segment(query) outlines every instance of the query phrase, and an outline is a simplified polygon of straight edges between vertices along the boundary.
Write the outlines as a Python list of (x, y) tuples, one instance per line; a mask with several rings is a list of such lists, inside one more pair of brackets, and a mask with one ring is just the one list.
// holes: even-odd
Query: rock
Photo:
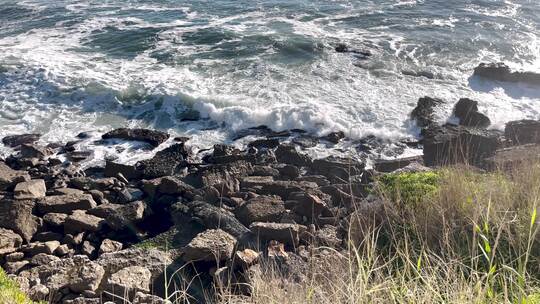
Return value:
[(88, 290), (94, 291), (98, 288), (105, 273), (105, 271), (103, 267), (97, 263), (91, 261), (85, 256), (74, 256), (73, 259), (74, 267), (68, 272), (69, 276), (68, 287), (74, 292), (82, 292)]
[(116, 230), (121, 230), (130, 227), (144, 219), (146, 214), (147, 206), (144, 202), (140, 201), (134, 202), (122, 205), (118, 204), (104, 204), (97, 207), (89, 210), (87, 213), (95, 216), (100, 217), (105, 219), (107, 224), (111, 229)]
[(124, 245), (120, 242), (115, 241), (108, 239), (106, 239), (102, 241), (102, 242), (99, 249), (99, 254), (109, 253), (116, 252), (122, 250), (123, 246)]
[(22, 182), (17, 184), (14, 190), (14, 195), (15, 199), (24, 200), (28, 200), (37, 199), (45, 197), (46, 193), (46, 188), (45, 181), (42, 179), (29, 180), (31, 181)]
[(261, 139), (253, 141), (248, 144), (248, 147), (254, 147), (258, 149), (264, 148), (265, 149), (272, 149), (278, 147), (280, 143), (279, 139), (275, 138), (272, 138), (268, 139)]
[(30, 264), (39, 266), (40, 265), (46, 265), (52, 262), (61, 260), (57, 257), (53, 255), (51, 255), (44, 253), (39, 253), (32, 257), (30, 261)]
[(210, 229), (198, 234), (187, 246), (183, 248), (183, 252), (182, 259), (187, 262), (204, 261), (210, 262), (214, 261), (218, 262), (227, 260), (231, 258), (236, 244), (236, 239), (231, 235), (220, 229)]
[(157, 296), (143, 293), (141, 292), (137, 292), (134, 297), (132, 304), (171, 304), (171, 302), (167, 300), (165, 300)]
[(96, 252), (96, 246), (90, 242), (88, 241), (84, 241), (82, 244), (81, 249), (81, 253), (89, 257), (94, 257), (94, 256)]
[(340, 43), (335, 47), (335, 51), (339, 53), (345, 53), (349, 52), (349, 48), (346, 44), (342, 43)]
[(152, 275), (150, 271), (144, 267), (140, 266), (129, 266), (111, 275), (107, 280), (106, 285), (107, 285), (106, 289), (111, 293), (118, 296), (123, 297), (128, 294), (131, 299), (136, 292), (143, 292), (147, 293), (151, 291)]
[(44, 222), (49, 226), (53, 228), (58, 228), (63, 227), (65, 220), (66, 219), (68, 215), (64, 213), (48, 213), (43, 216), (43, 218)]
[(335, 180), (348, 182), (351, 176), (361, 175), (364, 171), (365, 167), (365, 163), (352, 159), (341, 158), (337, 157), (330, 156), (322, 159), (318, 159), (313, 161), (313, 165), (310, 167), (312, 172), (328, 177), (331, 181)]
[(499, 137), (498, 132), (479, 129), (474, 129), (458, 126), (445, 126), (436, 134), (428, 137), (424, 139), (424, 163), (428, 166), (436, 166), (460, 163), (465, 163), (478, 166), (482, 165), (484, 159), (493, 155), (499, 146)]
[(311, 159), (306, 155), (299, 153), (294, 145), (286, 144), (282, 144), (276, 149), (275, 153), (276, 159), (281, 163), (289, 164), (301, 167), (303, 166), (307, 166), (311, 164)]
[(319, 139), (312, 136), (306, 135), (301, 135), (303, 136), (296, 137), (292, 139), (292, 143), (302, 148), (309, 148), (317, 146), (319, 143)]
[(9, 274), (16, 274), (18, 273), (29, 264), (29, 261), (25, 260), (21, 261), (15, 262), (8, 262), (4, 264), (3, 269)]
[(253, 250), (249, 249), (245, 249), (241, 251), (236, 251), (235, 255), (234, 256), (233, 261), (236, 267), (245, 270), (254, 265), (258, 263), (259, 259), (259, 253)]
[(436, 107), (444, 103), (442, 100), (434, 98), (428, 97), (427, 96), (419, 99), (417, 105), (411, 113), (411, 119), (415, 120), (418, 127), (422, 128), (426, 128), (432, 125), (436, 124), (434, 111)]
[(330, 133), (325, 136), (321, 137), (322, 140), (325, 140), (331, 143), (336, 144), (340, 142), (341, 140), (345, 138), (345, 133), (341, 131), (337, 131), (339, 132), (334, 132)]
[(278, 167), (279, 173), (281, 176), (289, 179), (293, 179), (297, 178), (300, 174), (300, 171), (298, 167), (291, 165), (284, 165)]
[(81, 233), (74, 235), (70, 234), (66, 234), (63, 240), (63, 242), (72, 246), (77, 246), (82, 244), (83, 243), (83, 239), (85, 235), (85, 233)]
[(293, 209), (295, 213), (306, 217), (311, 221), (316, 219), (324, 212), (329, 213), (328, 207), (324, 201), (317, 196), (306, 192), (296, 192), (289, 195), (289, 200), (295, 201), (296, 203)]
[(52, 193), (54, 194), (52, 195), (80, 195), (84, 194), (84, 191), (78, 189), (63, 187), (65, 188), (61, 188), (53, 189)]
[(531, 143), (540, 143), (540, 121), (534, 120), (520, 120), (506, 123), (505, 132), (505, 138), (515, 145), (521, 145)]
[(487, 116), (483, 114), (478, 111), (478, 102), (467, 98), (461, 98), (455, 106), (454, 110), (454, 114), (460, 121), (460, 125), (471, 127), (486, 128), (491, 124), (490, 120)]
[(137, 129), (119, 128), (106, 133), (101, 137), (104, 139), (119, 139), (145, 142), (155, 147), (159, 146), (167, 140), (170, 136), (169, 134), (162, 132), (153, 130), (143, 129)]
[(158, 188), (159, 193), (164, 194), (176, 195), (180, 195), (184, 194), (189, 191), (193, 191), (194, 187), (185, 183), (179, 179), (178, 178), (167, 176), (169, 177), (163, 177)]
[(5, 191), (11, 189), (17, 184), (21, 182), (28, 181), (30, 180), (30, 176), (27, 172), (14, 170), (12, 169), (3, 162), (0, 162), (0, 191)]
[(282, 216), (285, 212), (285, 208), (282, 199), (276, 196), (258, 196), (258, 197), (251, 199), (247, 202), (238, 208), (235, 213), (237, 217), (243, 224), (247, 226), (254, 222), (279, 222)]
[(32, 144), (22, 144), (20, 147), (20, 156), (23, 158), (29, 159), (33, 158), (40, 159), (40, 160), (52, 154), (53, 152), (52, 150), (46, 147), (43, 147)]
[(308, 182), (317, 184), (319, 186), (326, 186), (330, 185), (330, 182), (325, 176), (321, 175), (305, 175), (307, 176), (302, 176), (297, 178), (296, 181), (303, 182)]
[(512, 71), (506, 64), (502, 63), (482, 63), (474, 69), (474, 76), (477, 76), (489, 79), (498, 81), (513, 82), (520, 82), (527, 83), (533, 85), (540, 85), (540, 74), (532, 72), (520, 72)]
[(68, 245), (64, 244), (62, 245), (61, 245), (55, 250), (54, 254), (58, 256), (62, 257), (71, 253), (72, 251), (69, 247)]
[(388, 173), (393, 172), (399, 169), (406, 167), (412, 163), (418, 162), (422, 162), (423, 160), (422, 156), (415, 156), (411, 157), (385, 160), (375, 160), (374, 169), (378, 172), (384, 173)]
[(253, 173), (251, 173), (255, 176), (268, 176), (275, 177), (279, 176), (280, 172), (276, 169), (269, 166), (265, 166), (258, 165), (254, 166), (253, 167)]
[(46, 301), (48, 298), (49, 293), (49, 289), (45, 286), (41, 284), (39, 284), (30, 288), (27, 294), (30, 299), (37, 302), (40, 301)]
[(511, 171), (514, 169), (529, 165), (540, 161), (540, 146), (535, 144), (529, 144), (523, 145), (510, 147), (505, 149), (497, 150), (494, 155), (490, 157), (485, 160), (485, 168), (489, 170), (498, 170)]
[(34, 240), (37, 241), (43, 242), (52, 241), (56, 240), (59, 241), (63, 239), (63, 235), (62, 234), (50, 231), (43, 231), (45, 232), (40, 232), (34, 235)]
[(76, 194), (72, 194), (70, 195), (65, 195), (49, 196), (42, 199), (37, 202), (37, 206), (40, 213), (69, 213), (75, 210), (87, 210), (98, 206), (90, 194), (84, 194), (80, 195)]
[(0, 228), (0, 256), (15, 252), (22, 244), (23, 241), (20, 235), (17, 234), (11, 230)]
[(115, 273), (127, 267), (136, 266), (141, 266), (147, 268), (152, 274), (152, 280), (157, 279), (172, 262), (171, 255), (170, 253), (155, 249), (145, 249), (135, 248), (131, 248), (111, 253), (105, 253), (100, 256), (96, 262), (103, 266), (108, 276), (109, 275)]
[(166, 176), (174, 175), (177, 167), (189, 156), (189, 152), (185, 149), (184, 143), (178, 143), (180, 144), (175, 144), (161, 151), (157, 152), (155, 156), (151, 159), (138, 162), (135, 166), (136, 169), (141, 172), (142, 177), (146, 179), (151, 179)]
[(22, 248), (23, 253), (24, 252), (28, 254), (26, 255), (33, 256), (42, 253), (49, 255), (53, 254), (56, 249), (60, 246), (60, 242), (58, 241), (48, 241), (46, 242), (37, 242), (31, 243)]
[(116, 163), (112, 161), (108, 160), (107, 159), (106, 164), (104, 170), (104, 175), (107, 177), (116, 177), (120, 174), (129, 180), (137, 179), (141, 177), (141, 172), (136, 169), (135, 166)]
[[(21, 261), (24, 257), (24, 253), (22, 252), (12, 252), (14, 253), (7, 254), (5, 257), (6, 262), (16, 262)], [(1, 243), (1, 239), (0, 241)]]
[(22, 237), (24, 241), (29, 242), (37, 231), (39, 225), (38, 218), (31, 214), (34, 207), (34, 202), (23, 200), (0, 200), (0, 228), (11, 229)]
[(292, 246), (294, 247), (299, 245), (300, 226), (295, 224), (269, 223), (255, 222), (250, 225), (250, 230), (259, 238), (264, 241), (275, 240)]
[(80, 210), (75, 210), (72, 214), (67, 217), (64, 223), (64, 229), (65, 233), (69, 233), (73, 234), (75, 233), (88, 231), (95, 232), (100, 230), (105, 223), (104, 219), (87, 213), (86, 211)]
[[(101, 304), (101, 300), (98, 298), (90, 298), (82, 297), (78, 297), (73, 299), (65, 298), (62, 300), (63, 304)], [(72, 298), (75, 296), (71, 295), (73, 296)]]
[(10, 147), (15, 147), (19, 146), (23, 144), (30, 144), (35, 142), (38, 141), (41, 136), (41, 134), (20, 134), (22, 135), (17, 135), (7, 136), (2, 139), (3, 144)]

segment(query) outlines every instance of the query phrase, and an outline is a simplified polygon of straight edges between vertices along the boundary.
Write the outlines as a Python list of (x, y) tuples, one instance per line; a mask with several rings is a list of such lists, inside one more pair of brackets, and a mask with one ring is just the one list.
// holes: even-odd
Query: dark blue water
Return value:
[[(204, 146), (230, 139), (233, 133), (243, 128), (265, 124), (275, 129), (302, 128), (315, 133), (343, 130), (353, 139), (372, 134), (391, 139), (416, 135), (417, 130), (408, 120), (408, 114), (420, 96), (428, 95), (443, 98), (448, 104), (441, 109), (440, 120), (447, 119), (454, 103), (462, 96), (479, 100), (481, 109), (492, 118), (494, 128), (500, 128), (509, 120), (523, 118), (540, 118), (540, 91), (535, 87), (495, 83), (470, 78), (473, 69), (479, 62), (504, 61), (516, 69), (540, 71), (540, 2), (524, 0), (500, 1), (444, 0), (406, 1), (389, 0), (371, 1), (277, 1), (119, 1), (2, 1), (0, 5), (0, 115), (1, 135), (34, 131), (45, 133), (45, 140), (65, 140), (84, 130), (104, 130), (123, 125), (155, 127), (194, 137), (194, 144)], [(366, 59), (351, 54), (337, 53), (334, 49), (338, 43), (346, 43), (351, 48), (369, 52), (373, 55)], [(194, 113), (199, 113), (201, 121), (184, 121)]]

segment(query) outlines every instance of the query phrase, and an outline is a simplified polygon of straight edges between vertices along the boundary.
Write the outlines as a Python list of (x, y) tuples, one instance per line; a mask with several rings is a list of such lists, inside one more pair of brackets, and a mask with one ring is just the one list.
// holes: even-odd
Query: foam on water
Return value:
[[(231, 1), (216, 1), (215, 7), (223, 6), (222, 11), (184, 1), (163, 3), (156, 1), (128, 5), (111, 2), (78, 1), (54, 4), (70, 13), (39, 26), (32, 18), (7, 24), (16, 34), (4, 36), (0, 34), (0, 65), (8, 70), (0, 75), (0, 136), (28, 132), (44, 132), (44, 141), (68, 141), (80, 132), (90, 130), (101, 132), (120, 126), (148, 126), (163, 129), (175, 134), (193, 136), (192, 143), (201, 149), (219, 142), (230, 142), (236, 131), (264, 124), (275, 130), (298, 128), (320, 135), (339, 129), (355, 140), (371, 135), (390, 140), (416, 136), (419, 130), (407, 119), (418, 98), (426, 95), (442, 98), (447, 102), (437, 113), (440, 122), (447, 120), (456, 101), (463, 96), (479, 100), (481, 110), (492, 119), (493, 128), (503, 128), (507, 121), (524, 118), (540, 118), (540, 90), (526, 85), (496, 83), (470, 78), (473, 69), (480, 61), (506, 61), (515, 68), (540, 71), (540, 45), (538, 39), (538, 21), (520, 17), (523, 5), (506, 1), (495, 9), (478, 5), (464, 5), (449, 18), (419, 10), (427, 4), (422, 1), (395, 1), (356, 3), (337, 1), (333, 6), (317, 2), (292, 9), (278, 1), (268, 9), (262, 2), (249, 7), (235, 7)], [(113, 155), (128, 163), (148, 154), (132, 152), (125, 146), (121, 153), (109, 147), (94, 146), (96, 161)], [(374, 55), (367, 60), (361, 60), (350, 54), (338, 54), (332, 49), (337, 42), (345, 42), (356, 48), (370, 50)], [(35, 0), (16, 3), (40, 14), (52, 8), (51, 2)], [(513, 26), (515, 41), (509, 41), (502, 31), (486, 37), (493, 30), (482, 27), (498, 21), (506, 28)], [(199, 111), (203, 120), (195, 122), (184, 122), (182, 113), (190, 108)], [(403, 70), (435, 75), (433, 79), (403, 75)], [(322, 146), (312, 149), (312, 153), (323, 155), (337, 151)], [(346, 152), (353, 147), (338, 146)]]

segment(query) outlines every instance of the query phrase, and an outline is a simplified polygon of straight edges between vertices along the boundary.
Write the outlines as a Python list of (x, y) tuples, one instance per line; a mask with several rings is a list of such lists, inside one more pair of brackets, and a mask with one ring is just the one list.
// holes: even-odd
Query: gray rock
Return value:
[(142, 292), (149, 293), (151, 290), (152, 276), (151, 272), (147, 268), (140, 266), (131, 266), (122, 269), (119, 271), (111, 275), (107, 280), (106, 285), (107, 285), (106, 290), (115, 295), (123, 296), (128, 294), (131, 299), (136, 292)]
[(247, 202), (238, 208), (235, 213), (237, 217), (244, 225), (248, 225), (254, 222), (279, 222), (281, 218), (285, 211), (284, 203), (283, 203), (282, 199), (276, 196), (258, 196), (258, 197), (251, 199)]
[(0, 191), (8, 190), (13, 187), (17, 184), (21, 182), (28, 181), (31, 179), (27, 172), (14, 170), (7, 166), (4, 162), (0, 162)]
[(540, 121), (534, 120), (520, 120), (506, 123), (505, 131), (505, 135), (506, 139), (510, 141), (515, 145), (522, 145), (530, 143), (540, 143)]
[(101, 136), (104, 139), (119, 139), (137, 141), (142, 141), (147, 143), (155, 147), (159, 146), (168, 139), (170, 135), (166, 133), (154, 130), (144, 129), (136, 129), (120, 128), (108, 132)]
[(40, 301), (44, 301), (48, 300), (48, 296), (50, 291), (45, 285), (39, 284), (30, 288), (27, 293), (28, 297), (33, 301), (39, 302)]
[(22, 244), (23, 241), (20, 235), (17, 234), (11, 230), (0, 228), (0, 256), (15, 252)]
[(5, 260), (8, 262), (16, 262), (21, 261), (24, 257), (24, 253), (22, 252), (14, 252), (5, 256)]
[(12, 262), (8, 262), (4, 264), (3, 269), (9, 274), (16, 274), (20, 272), (23, 268), (29, 264), (29, 261), (25, 260), (21, 260), (23, 261)]
[(72, 214), (67, 217), (64, 223), (64, 231), (71, 234), (88, 231), (94, 232), (98, 231), (102, 228), (105, 223), (104, 219), (87, 213), (86, 211), (80, 210), (75, 210)]
[(31, 243), (27, 245), (22, 248), (23, 252), (27, 253), (29, 256), (33, 256), (42, 253), (49, 255), (53, 254), (56, 249), (60, 246), (60, 242), (58, 241), (49, 241), (45, 242), (37, 242)]
[(7, 136), (2, 139), (3, 144), (10, 147), (15, 147), (19, 146), (23, 144), (30, 144), (35, 142), (38, 141), (41, 136), (41, 134), (23, 134), (19, 135), (15, 135)]
[(48, 213), (43, 216), (43, 218), (44, 222), (48, 225), (54, 228), (64, 227), (63, 226), (65, 221), (68, 216), (67, 214), (63, 213)]
[(479, 112), (478, 107), (478, 102), (467, 98), (461, 98), (455, 106), (454, 111), (454, 115), (460, 120), (459, 123), (461, 125), (470, 127), (487, 128), (491, 123), (490, 119), (485, 115)]
[(133, 300), (132, 304), (171, 304), (171, 301), (167, 300), (165, 300), (157, 296), (143, 293), (141, 292), (137, 292)]
[(31, 201), (21, 200), (0, 200), (0, 227), (12, 230), (22, 236), (26, 243), (30, 241), (37, 230), (39, 225), (38, 218), (31, 214), (35, 204)]
[(140, 201), (134, 202), (122, 205), (118, 204), (103, 204), (99, 206), (88, 211), (88, 215), (89, 214), (104, 218), (109, 227), (110, 227), (114, 230), (121, 230), (139, 222), (144, 219), (147, 211), (147, 206), (144, 202)]
[(299, 243), (299, 237), (301, 230), (301, 226), (294, 224), (273, 223), (269, 223), (255, 222), (250, 225), (251, 231), (259, 238), (265, 241), (274, 240), (297, 247)]
[(105, 273), (105, 272), (102, 266), (96, 263), (91, 261), (85, 256), (74, 256), (73, 259), (74, 267), (68, 270), (67, 274), (69, 280), (67, 286), (74, 292), (82, 292), (86, 290), (94, 291), (98, 288)]
[(289, 164), (301, 167), (303, 166), (307, 166), (311, 164), (311, 159), (307, 155), (297, 152), (295, 145), (286, 144), (282, 144), (276, 149), (275, 154), (277, 160), (281, 163)]
[(104, 253), (95, 261), (103, 266), (107, 274), (109, 275), (117, 272), (124, 268), (132, 266), (141, 266), (147, 268), (152, 274), (152, 279), (154, 280), (162, 274), (165, 268), (173, 262), (170, 253), (155, 249), (151, 249), (129, 248), (121, 251), (110, 253)]
[(39, 212), (44, 213), (69, 213), (75, 210), (87, 210), (93, 208), (97, 206), (91, 195), (87, 194), (77, 195), (79, 194), (72, 194), (68, 195), (49, 196), (42, 199), (37, 202), (37, 205)]
[(24, 200), (28, 200), (37, 199), (45, 197), (46, 193), (46, 187), (44, 179), (37, 179), (23, 182), (17, 184), (14, 190), (14, 195), (15, 199)]
[(210, 229), (199, 234), (185, 247), (183, 249), (182, 259), (187, 262), (204, 261), (214, 261), (218, 262), (227, 260), (231, 258), (236, 244), (236, 239), (231, 235), (220, 229)]
[(109, 253), (116, 252), (122, 250), (123, 246), (124, 245), (120, 242), (115, 241), (108, 239), (106, 239), (102, 241), (102, 242), (99, 249), (99, 254)]
[(56, 256), (43, 253), (39, 253), (32, 257), (30, 261), (30, 264), (35, 265), (45, 265), (50, 263), (54, 261), (58, 261), (61, 259)]

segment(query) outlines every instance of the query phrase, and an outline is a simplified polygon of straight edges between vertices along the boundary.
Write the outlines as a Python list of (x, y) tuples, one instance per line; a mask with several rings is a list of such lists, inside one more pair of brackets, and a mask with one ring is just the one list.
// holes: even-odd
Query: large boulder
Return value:
[(14, 170), (12, 169), (3, 162), (0, 162), (0, 191), (4, 191), (9, 190), (17, 184), (21, 182), (28, 181), (30, 180), (30, 176), (27, 172)]
[(156, 153), (156, 155), (151, 159), (140, 161), (135, 166), (136, 170), (140, 172), (142, 177), (146, 179), (151, 179), (166, 176), (174, 175), (177, 168), (189, 155), (189, 151), (185, 147), (184, 143), (178, 143), (180, 144), (175, 144), (167, 148)]
[(83, 210), (76, 210), (65, 219), (64, 225), (64, 229), (65, 233), (74, 234), (87, 231), (94, 232), (100, 231), (105, 223), (105, 219), (89, 214)]
[(114, 295), (122, 297), (128, 295), (128, 298), (132, 298), (136, 292), (143, 292), (148, 293), (151, 291), (152, 277), (152, 273), (146, 268), (142, 266), (129, 266), (112, 274), (106, 281), (106, 291)]
[(521, 145), (531, 143), (540, 143), (540, 121), (534, 120), (519, 120), (517, 121), (512, 121), (507, 123), (505, 129), (505, 138), (515, 145)]
[(93, 198), (90, 194), (72, 194), (68, 195), (63, 195), (49, 196), (42, 199), (37, 202), (37, 208), (40, 213), (69, 213), (75, 210), (87, 210), (96, 207), (97, 205)]
[(164, 271), (173, 261), (171, 257), (171, 253), (155, 249), (147, 249), (135, 248), (131, 248), (111, 253), (104, 253), (95, 261), (100, 265), (104, 267), (107, 277), (127, 267), (136, 266), (141, 266), (146, 268), (152, 273), (152, 280), (154, 280), (164, 273)]
[(0, 200), (0, 227), (12, 230), (22, 236), (25, 241), (29, 242), (38, 229), (39, 225), (37, 217), (31, 214), (35, 204), (31, 201), (21, 200)]
[(365, 168), (365, 163), (352, 159), (330, 156), (328, 157), (314, 160), (313, 164), (310, 168), (313, 173), (323, 175), (327, 177), (332, 181), (336, 182), (339, 181), (343, 181), (348, 182), (350, 177), (362, 174)]
[(435, 108), (440, 105), (444, 103), (441, 99), (432, 98), (427, 96), (419, 99), (417, 105), (411, 113), (411, 118), (416, 121), (417, 126), (421, 128), (426, 128), (432, 125), (436, 124), (435, 117)]
[(19, 146), (23, 144), (30, 144), (35, 142), (38, 141), (41, 136), (40, 134), (23, 134), (19, 135), (15, 135), (7, 136), (2, 139), (3, 144), (10, 147), (15, 147)]
[(20, 235), (8, 229), (0, 228), (0, 256), (1, 256), (14, 252), (22, 245), (22, 241), (23, 241)]
[(17, 184), (14, 190), (14, 195), (15, 199), (24, 200), (28, 200), (37, 199), (45, 197), (46, 193), (46, 188), (45, 181), (42, 179), (29, 180), (31, 181), (22, 182)]
[(166, 133), (154, 130), (142, 129), (137, 129), (119, 128), (106, 133), (102, 135), (102, 139), (120, 139), (127, 140), (140, 141), (145, 142), (155, 147), (159, 146), (168, 139), (170, 135)]
[(464, 163), (477, 166), (482, 166), (484, 159), (493, 155), (499, 146), (499, 134), (495, 131), (457, 126), (447, 126), (440, 128), (438, 132), (424, 139), (424, 162), (426, 166), (437, 166), (460, 163)]
[(141, 172), (136, 169), (135, 166), (117, 163), (113, 161), (107, 160), (106, 163), (104, 170), (104, 176), (109, 177), (118, 177), (120, 173), (121, 175), (129, 180), (140, 178), (141, 174)]
[(474, 69), (474, 76), (478, 76), (480, 77), (498, 81), (511, 82), (521, 82), (536, 85), (540, 85), (540, 74), (532, 72), (512, 71), (509, 66), (503, 63), (482, 63)]
[(457, 103), (454, 108), (454, 114), (460, 121), (460, 125), (471, 127), (486, 128), (491, 124), (490, 119), (485, 115), (479, 112), (478, 107), (478, 102), (467, 98), (462, 98)]
[(295, 247), (297, 247), (299, 243), (299, 238), (301, 231), (301, 226), (296, 224), (278, 223), (271, 223), (255, 222), (250, 225), (250, 229), (255, 235), (258, 239), (265, 241), (275, 240), (289, 245)]
[(283, 214), (285, 213), (285, 209), (283, 201), (280, 197), (274, 196), (259, 196), (251, 199), (237, 209), (235, 213), (238, 219), (245, 225), (249, 225), (254, 222), (279, 222)]
[(142, 201), (137, 201), (126, 204), (103, 204), (87, 211), (88, 214), (103, 218), (104, 218), (108, 226), (114, 230), (121, 230), (125, 228), (131, 227), (145, 218), (145, 214), (148, 206)]
[(281, 163), (289, 164), (301, 167), (310, 165), (311, 161), (310, 157), (304, 154), (298, 152), (295, 145), (287, 144), (282, 144), (276, 149), (275, 153), (276, 159)]
[(183, 252), (182, 259), (187, 262), (206, 261), (210, 262), (214, 261), (217, 262), (229, 260), (232, 256), (236, 243), (236, 239), (231, 235), (220, 229), (210, 229), (198, 234), (187, 246), (183, 248)]

